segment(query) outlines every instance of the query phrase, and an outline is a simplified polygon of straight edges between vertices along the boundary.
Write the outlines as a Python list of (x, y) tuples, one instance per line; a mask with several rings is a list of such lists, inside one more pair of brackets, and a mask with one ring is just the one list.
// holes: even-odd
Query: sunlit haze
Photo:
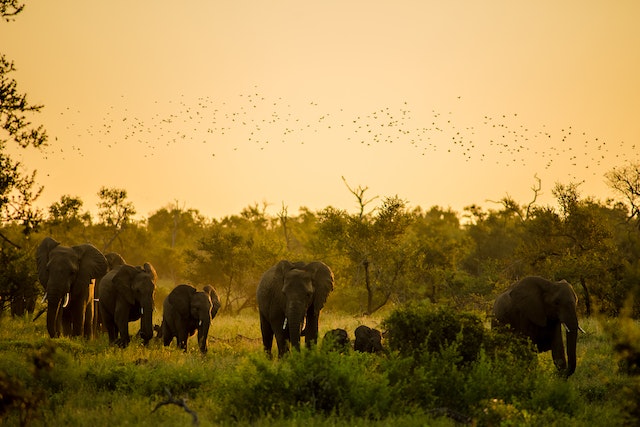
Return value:
[(400, 196), (412, 207), (448, 206), (459, 212), (469, 204), (488, 205), (508, 194), (521, 204), (531, 201), (537, 175), (542, 184), (541, 203), (554, 203), (551, 191), (555, 183), (580, 183), (581, 194), (603, 200), (613, 196), (603, 176), (609, 169), (640, 160), (640, 1), (322, 1), (195, 1), (184, 3), (161, 1), (115, 1), (104, 2), (31, 0), (14, 22), (0, 22), (1, 50), (19, 70), (12, 75), (31, 103), (44, 105), (42, 112), (31, 117), (35, 124), (43, 124), (50, 137), (46, 150), (11, 148), (28, 170), (38, 169), (37, 182), (45, 188), (37, 205), (44, 209), (64, 195), (79, 196), (84, 202), (83, 210), (95, 211), (100, 187), (123, 188), (141, 217), (173, 203), (215, 218), (237, 214), (248, 205), (268, 203), (267, 213), (275, 214), (284, 204), (294, 216), (300, 206), (318, 210), (328, 206), (355, 211), (357, 202), (345, 185), (368, 187), (368, 197)]

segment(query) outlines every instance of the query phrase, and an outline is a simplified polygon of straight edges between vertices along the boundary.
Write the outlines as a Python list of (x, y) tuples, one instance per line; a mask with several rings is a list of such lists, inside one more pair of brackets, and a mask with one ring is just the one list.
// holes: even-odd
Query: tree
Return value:
[(635, 220), (637, 228), (640, 229), (640, 164), (628, 164), (626, 166), (615, 168), (605, 174), (608, 185), (624, 198), (630, 209), (629, 220)]
[(357, 288), (364, 287), (366, 298), (365, 314), (371, 314), (386, 305), (400, 286), (400, 282), (405, 279), (406, 257), (406, 248), (402, 243), (402, 239), (411, 221), (411, 216), (407, 211), (405, 201), (397, 197), (387, 197), (375, 212), (365, 213), (363, 208), (373, 199), (365, 200), (364, 195), (366, 188), (359, 187), (358, 191), (353, 191), (349, 188), (359, 201), (359, 212), (353, 216), (344, 211), (329, 207), (320, 212), (316, 246), (322, 244), (330, 248), (334, 256), (344, 256), (349, 261), (345, 264), (348, 270), (343, 277), (353, 277), (351, 284)]
[(149, 235), (149, 247), (147, 256), (151, 256), (154, 260), (154, 265), (157, 271), (170, 278), (177, 285), (183, 278), (185, 271), (185, 264), (183, 254), (184, 250), (195, 247), (199, 238), (203, 235), (206, 226), (204, 217), (196, 210), (182, 208), (176, 203), (160, 209), (152, 214), (147, 221), (147, 231)]
[(127, 200), (127, 191), (122, 189), (102, 187), (98, 193), (100, 200), (98, 204), (99, 211), (98, 215), (100, 223), (105, 231), (102, 248), (103, 253), (109, 251), (113, 243), (127, 227), (131, 223), (136, 211), (132, 203)]
[[(27, 100), (26, 94), (20, 93), (17, 88), (17, 82), (10, 76), (15, 70), (14, 63), (0, 53), (0, 126), (2, 130), (0, 134), (0, 221), (4, 222), (17, 221), (23, 225), (25, 233), (31, 232), (41, 220), (41, 213), (33, 207), (33, 203), (40, 195), (42, 188), (34, 188), (36, 171), (30, 174), (24, 171), (21, 163), (13, 160), (6, 152), (8, 142), (12, 142), (23, 148), (31, 146), (37, 148), (46, 144), (47, 136), (42, 126), (36, 127), (28, 120), (27, 115), (41, 111), (42, 106), (30, 104)], [(0, 2), (0, 13), (6, 21), (12, 20), (22, 10), (24, 6), (15, 1), (4, 1)], [(15, 246), (19, 246), (16, 242), (9, 242), (5, 234), (0, 233), (0, 238)]]
[(198, 285), (213, 284), (220, 294), (223, 310), (230, 313), (239, 311), (255, 304), (255, 294), (256, 286), (264, 272), (282, 258), (286, 258), (286, 244), (281, 234), (270, 224), (270, 220), (264, 215), (264, 211), (254, 206), (243, 210), (240, 216), (227, 217), (208, 226), (204, 236), (197, 240), (195, 249), (187, 248), (184, 253), (187, 265), (186, 277)]

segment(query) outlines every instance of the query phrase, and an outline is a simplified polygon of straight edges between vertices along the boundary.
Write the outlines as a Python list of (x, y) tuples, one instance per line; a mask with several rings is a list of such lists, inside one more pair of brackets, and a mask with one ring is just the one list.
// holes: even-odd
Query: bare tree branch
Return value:
[(191, 409), (187, 406), (185, 398), (177, 398), (173, 397), (172, 393), (165, 387), (165, 391), (168, 397), (167, 400), (158, 403), (154, 409), (150, 412), (152, 413), (162, 406), (172, 404), (182, 407), (187, 413), (191, 414), (192, 418), (192, 425), (199, 425), (199, 421), (197, 413)]

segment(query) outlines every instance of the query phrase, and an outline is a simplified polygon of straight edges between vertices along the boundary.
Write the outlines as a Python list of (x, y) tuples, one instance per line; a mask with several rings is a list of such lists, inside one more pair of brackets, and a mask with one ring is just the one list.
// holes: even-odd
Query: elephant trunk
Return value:
[(567, 370), (565, 374), (567, 377), (571, 375), (575, 372), (576, 366), (576, 350), (578, 330), (577, 327), (575, 330), (571, 330), (566, 333), (567, 355)]
[(567, 363), (567, 368), (564, 374), (567, 377), (573, 374), (576, 368), (576, 355), (577, 337), (579, 329), (577, 314), (574, 312), (569, 315), (567, 319), (563, 319), (562, 322), (566, 328), (566, 341)]
[(153, 336), (153, 322), (152, 318), (153, 312), (153, 304), (145, 304), (142, 309), (141, 316), (141, 337), (145, 345), (146, 345)]
[(197, 337), (200, 350), (203, 354), (207, 353), (207, 341), (211, 320), (210, 315), (209, 317), (208, 312), (206, 318), (200, 320), (198, 328)]
[(305, 307), (301, 304), (291, 303), (287, 305), (286, 316), (286, 328), (288, 328), (289, 338), (292, 347), (299, 351), (300, 347), (300, 342), (305, 315)]
[(60, 334), (62, 303), (63, 302), (62, 295), (52, 294), (48, 294), (47, 321), (47, 329), (50, 337), (53, 338), (58, 337)]

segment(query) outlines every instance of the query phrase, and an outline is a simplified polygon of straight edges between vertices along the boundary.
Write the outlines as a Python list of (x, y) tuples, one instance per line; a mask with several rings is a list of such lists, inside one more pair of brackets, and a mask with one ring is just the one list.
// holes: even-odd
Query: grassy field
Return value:
[[(218, 316), (213, 322), (209, 337), (209, 352), (203, 356), (197, 351), (195, 338), (190, 339), (188, 353), (177, 350), (174, 344), (167, 349), (154, 339), (146, 348), (134, 340), (127, 349), (110, 347), (104, 335), (93, 341), (66, 338), (49, 340), (43, 320), (13, 319), (7, 316), (0, 319), (0, 414), (5, 425), (85, 425), (94, 427), (119, 425), (170, 426), (195, 424), (194, 413), (199, 425), (372, 426), (455, 425), (459, 422), (481, 425), (583, 425), (600, 426), (633, 425), (637, 422), (638, 378), (619, 373), (611, 331), (620, 331), (620, 323), (590, 319), (581, 322), (587, 334), (579, 336), (577, 371), (567, 381), (556, 376), (549, 354), (540, 355), (532, 366), (485, 357), (464, 369), (449, 362), (457, 356), (450, 349), (416, 362), (404, 360), (393, 353), (381, 356), (349, 352), (342, 354), (314, 349), (293, 354), (283, 360), (268, 360), (262, 352), (257, 314), (248, 312), (240, 317)], [(357, 325), (379, 326), (385, 317), (352, 317), (326, 311), (321, 317), (321, 337), (326, 330), (339, 327), (348, 330), (351, 338)], [(637, 333), (637, 323), (624, 326)], [(135, 333), (138, 325), (131, 323), (131, 332)]]

